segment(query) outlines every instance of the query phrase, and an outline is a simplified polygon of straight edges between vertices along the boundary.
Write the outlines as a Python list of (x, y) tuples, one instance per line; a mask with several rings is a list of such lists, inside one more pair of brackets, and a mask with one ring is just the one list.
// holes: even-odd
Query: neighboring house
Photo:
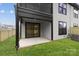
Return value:
[(15, 26), (12, 25), (0, 24), (0, 30), (8, 30), (15, 29)]
[(79, 5), (75, 3), (20, 3), (16, 5), (16, 46), (18, 47), (19, 42), (18, 44), (19, 39), (25, 38), (38, 37), (43, 37), (47, 39), (54, 40), (60, 39), (62, 38), (66, 38), (68, 35), (70, 31), (70, 28), (74, 26), (79, 26), (79, 14), (78, 16), (79, 12)]

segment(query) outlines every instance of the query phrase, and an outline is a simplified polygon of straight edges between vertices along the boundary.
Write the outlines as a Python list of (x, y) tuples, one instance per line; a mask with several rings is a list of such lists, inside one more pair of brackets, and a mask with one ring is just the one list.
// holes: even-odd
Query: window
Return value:
[(74, 9), (74, 17), (77, 18), (78, 18), (78, 11), (75, 7)]
[(67, 15), (67, 4), (65, 3), (59, 3), (58, 6), (58, 12), (62, 14)]
[(78, 27), (78, 24), (74, 23), (73, 26), (74, 27)]
[(66, 35), (67, 33), (67, 23), (62, 21), (59, 21), (58, 23), (59, 29), (58, 27), (59, 33), (59, 35)]

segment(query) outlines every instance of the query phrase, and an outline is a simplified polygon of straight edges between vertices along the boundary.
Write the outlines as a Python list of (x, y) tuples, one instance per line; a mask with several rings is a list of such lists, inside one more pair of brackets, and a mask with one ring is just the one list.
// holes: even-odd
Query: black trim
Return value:
[(52, 19), (51, 24), (51, 40), (53, 40), (53, 3), (51, 3), (51, 12), (52, 16), (51, 21)]
[(19, 46), (19, 20), (17, 14), (17, 4), (15, 7), (15, 11), (16, 15), (15, 13), (16, 17), (16, 50), (18, 50)]

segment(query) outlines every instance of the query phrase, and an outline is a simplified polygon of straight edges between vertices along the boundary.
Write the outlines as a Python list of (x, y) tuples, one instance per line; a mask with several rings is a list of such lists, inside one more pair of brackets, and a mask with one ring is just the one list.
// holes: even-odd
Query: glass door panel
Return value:
[(25, 26), (25, 37), (28, 38), (35, 37), (39, 37), (40, 35), (40, 29), (39, 31), (40, 27), (40, 24), (38, 23), (26, 23)]

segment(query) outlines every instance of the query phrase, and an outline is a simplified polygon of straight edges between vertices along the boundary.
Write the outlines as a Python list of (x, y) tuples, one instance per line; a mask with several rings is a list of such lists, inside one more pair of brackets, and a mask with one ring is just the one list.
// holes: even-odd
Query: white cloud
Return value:
[(13, 14), (15, 12), (12, 10), (10, 10), (10, 13)]
[(0, 13), (5, 13), (5, 10), (0, 10)]

